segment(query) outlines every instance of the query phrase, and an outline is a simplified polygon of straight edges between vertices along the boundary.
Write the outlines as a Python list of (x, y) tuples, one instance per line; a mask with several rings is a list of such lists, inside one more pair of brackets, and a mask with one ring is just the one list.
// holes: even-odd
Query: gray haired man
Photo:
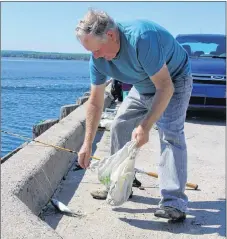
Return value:
[(186, 217), (188, 198), (184, 192), (187, 176), (187, 152), (184, 131), (184, 124), (192, 88), (192, 80), (188, 56), (186, 52), (166, 29), (151, 21), (140, 20), (124, 23), (117, 23), (104, 12), (100, 11), (89, 10), (76, 27), (76, 36), (84, 47), (92, 53), (89, 64), (90, 68), (91, 90), (86, 120), (86, 130), (84, 142), (79, 154), (79, 164), (84, 168), (89, 167), (92, 145), (103, 109), (104, 99), (105, 83), (108, 75), (122, 82), (134, 85), (120, 107), (117, 116), (113, 123), (111, 133), (111, 155), (123, 147), (128, 140), (135, 139), (139, 148), (149, 141), (149, 132), (153, 125), (157, 123), (161, 145), (161, 157), (159, 167), (159, 173), (161, 200), (155, 216), (182, 222)]

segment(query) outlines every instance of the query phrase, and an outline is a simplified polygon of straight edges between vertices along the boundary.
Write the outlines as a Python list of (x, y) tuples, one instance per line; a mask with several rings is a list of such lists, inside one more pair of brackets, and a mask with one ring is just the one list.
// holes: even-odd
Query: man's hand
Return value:
[(89, 167), (90, 163), (90, 159), (92, 151), (92, 146), (88, 145), (89, 144), (84, 143), (81, 148), (78, 154), (78, 162), (81, 167), (85, 169), (85, 168)]
[(132, 134), (132, 140), (136, 140), (137, 142), (137, 146), (138, 148), (142, 146), (148, 142), (149, 140), (149, 130), (145, 130), (147, 129), (145, 128), (140, 125), (136, 128), (135, 128)]

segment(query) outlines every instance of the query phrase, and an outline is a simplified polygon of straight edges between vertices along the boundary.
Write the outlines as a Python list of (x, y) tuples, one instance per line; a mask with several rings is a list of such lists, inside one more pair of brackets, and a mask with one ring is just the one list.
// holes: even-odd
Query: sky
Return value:
[(174, 37), (178, 34), (193, 33), (218, 33), (225, 34), (225, 8), (226, 10), (225, 2), (133, 2), (113, 2), (108, 2), (5, 2), (1, 3), (1, 50), (25, 50), (47, 52), (78, 53), (88, 53), (78, 41), (75, 36), (75, 28), (78, 22), (85, 14), (89, 7), (106, 11), (111, 17), (117, 21), (129, 21), (135, 19), (146, 19), (151, 20), (166, 28)]

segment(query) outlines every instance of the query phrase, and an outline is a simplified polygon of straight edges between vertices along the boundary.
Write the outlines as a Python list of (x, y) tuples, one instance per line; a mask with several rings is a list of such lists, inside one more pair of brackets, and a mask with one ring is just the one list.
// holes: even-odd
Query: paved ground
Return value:
[[(158, 204), (160, 198), (158, 186), (158, 179), (138, 174), (137, 176), (146, 190), (134, 189), (134, 197), (121, 206), (112, 208), (104, 201), (94, 200), (90, 195), (90, 191), (101, 187), (95, 174), (88, 170), (73, 171), (73, 167), (69, 172), (66, 178), (59, 187), (56, 197), (70, 208), (76, 211), (79, 210), (86, 214), (84, 218), (71, 217), (57, 213), (50, 204), (42, 216), (46, 222), (60, 234), (65, 239), (81, 238), (85, 239), (150, 238), (160, 238), (164, 239), (177, 238), (201, 238), (208, 239), (225, 237), (226, 226), (225, 215), (226, 217), (225, 184), (225, 149), (224, 145), (225, 139), (225, 119), (218, 116), (216, 118), (204, 117), (200, 115), (193, 116), (189, 117), (185, 125), (185, 129), (188, 146), (188, 182), (199, 184), (199, 190), (195, 191), (187, 188), (186, 192), (190, 200), (189, 207), (190, 211), (185, 222), (180, 224), (170, 224), (164, 219), (159, 219), (154, 217), (153, 213)], [(158, 132), (152, 128), (151, 133), (150, 141), (146, 146), (142, 148), (136, 162), (136, 167), (148, 171), (157, 172), (157, 168), (159, 156), (159, 143)], [(94, 150), (94, 155), (101, 157), (108, 155), (109, 145), (109, 132), (97, 133), (96, 142), (99, 142)]]

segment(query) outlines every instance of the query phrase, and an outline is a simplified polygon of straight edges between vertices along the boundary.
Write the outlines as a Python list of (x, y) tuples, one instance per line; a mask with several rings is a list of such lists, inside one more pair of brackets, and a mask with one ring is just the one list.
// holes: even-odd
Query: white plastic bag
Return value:
[(136, 141), (131, 141), (126, 144), (123, 148), (113, 155), (98, 162), (93, 163), (90, 168), (93, 169), (98, 167), (98, 178), (100, 182), (106, 186), (108, 190), (107, 203), (113, 206), (118, 206), (122, 204), (127, 201), (131, 193), (132, 185), (135, 173), (134, 168), (135, 164), (135, 160), (138, 149), (136, 146)]
[(130, 143), (127, 148), (128, 150), (128, 154), (127, 156), (119, 166), (113, 168), (110, 181), (111, 181), (110, 187), (108, 193), (107, 200), (106, 198), (107, 203), (113, 206), (119, 206), (121, 205), (128, 200), (132, 190), (132, 186), (134, 178), (135, 173), (134, 169), (136, 156), (138, 150), (136, 147), (136, 142), (128, 142)]

